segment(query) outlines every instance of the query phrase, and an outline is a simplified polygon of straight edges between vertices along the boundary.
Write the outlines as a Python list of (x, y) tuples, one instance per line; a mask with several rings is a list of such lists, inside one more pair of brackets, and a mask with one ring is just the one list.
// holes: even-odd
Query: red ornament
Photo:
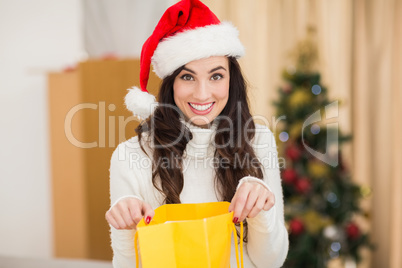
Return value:
[(297, 146), (291, 145), (289, 146), (288, 146), (285, 152), (286, 156), (293, 161), (297, 161), (300, 157), (301, 156), (301, 152)]
[(290, 234), (297, 235), (298, 235), (304, 232), (304, 226), (303, 222), (299, 219), (294, 218), (294, 219), (291, 220), (289, 224), (289, 228)]
[(292, 89), (292, 85), (287, 83), (288, 84), (283, 85), (282, 89), (284, 93), (288, 94), (291, 93)]
[(308, 193), (311, 189), (311, 181), (310, 179), (306, 177), (303, 177), (298, 180), (297, 179), (296, 185), (296, 189), (300, 194), (304, 194)]
[(295, 170), (293, 169), (286, 169), (282, 171), (282, 178), (284, 182), (285, 183), (290, 184), (294, 184), (296, 182), (297, 178), (297, 174)]
[(357, 239), (360, 235), (360, 230), (358, 226), (355, 223), (351, 222), (346, 225), (346, 229), (347, 237), (352, 240), (353, 240)]

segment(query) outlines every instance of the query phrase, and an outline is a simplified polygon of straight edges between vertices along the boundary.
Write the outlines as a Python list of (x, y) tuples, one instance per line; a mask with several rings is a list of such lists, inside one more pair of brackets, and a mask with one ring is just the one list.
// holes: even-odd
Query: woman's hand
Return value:
[(108, 223), (116, 229), (127, 229), (125, 230), (135, 229), (137, 225), (141, 220), (143, 218), (148, 225), (154, 215), (154, 211), (150, 205), (136, 198), (132, 197), (128, 197), (121, 200), (110, 208), (106, 213), (105, 217)]
[(235, 223), (243, 221), (246, 217), (251, 218), (255, 217), (262, 210), (267, 211), (273, 207), (275, 203), (275, 198), (274, 194), (261, 184), (257, 182), (244, 182), (239, 188), (232, 199), (231, 203), (229, 207), (229, 212), (234, 211), (233, 218), (233, 222)]

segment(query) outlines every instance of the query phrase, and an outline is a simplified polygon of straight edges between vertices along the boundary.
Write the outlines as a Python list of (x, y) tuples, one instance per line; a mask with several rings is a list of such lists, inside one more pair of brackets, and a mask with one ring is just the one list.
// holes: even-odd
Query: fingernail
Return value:
[(237, 223), (238, 221), (238, 217), (236, 217), (233, 219), (233, 223)]
[(149, 215), (146, 219), (146, 223), (149, 224), (151, 220), (151, 217)]

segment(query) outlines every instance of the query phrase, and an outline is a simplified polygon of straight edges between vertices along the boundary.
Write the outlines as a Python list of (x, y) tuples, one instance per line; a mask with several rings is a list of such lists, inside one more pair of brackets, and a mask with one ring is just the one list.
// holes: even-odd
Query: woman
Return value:
[[(221, 23), (211, 11), (198, 0), (186, 0), (178, 3), (167, 10), (151, 36), (144, 44), (141, 59), (141, 89), (131, 89), (126, 98), (126, 105), (136, 116), (146, 119), (137, 130), (137, 136), (119, 145), (112, 156), (110, 173), (111, 207), (105, 215), (111, 227), (112, 248), (114, 252), (113, 267), (134, 267), (135, 255), (133, 242), (136, 224), (143, 218), (148, 223), (152, 220), (154, 209), (165, 203), (191, 203), (225, 201), (231, 202), (229, 210), (234, 212), (233, 221), (237, 223), (243, 220), (247, 229), (244, 257), (244, 267), (279, 267), (283, 264), (288, 248), (287, 232), (284, 224), (282, 191), (276, 155), (275, 140), (268, 128), (254, 124), (248, 106), (245, 83), (237, 59), (245, 53), (236, 29), (228, 23)], [(158, 76), (164, 79), (159, 92), (157, 108), (153, 105), (154, 99), (146, 90), (151, 61)], [(231, 267), (237, 266), (232, 243)]]

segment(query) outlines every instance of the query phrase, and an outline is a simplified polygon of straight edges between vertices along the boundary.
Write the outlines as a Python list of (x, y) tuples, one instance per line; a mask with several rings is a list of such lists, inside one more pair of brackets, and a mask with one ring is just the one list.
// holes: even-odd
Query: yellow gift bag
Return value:
[[(230, 203), (226, 202), (214, 202), (210, 203), (188, 204), (170, 204), (161, 206), (155, 210), (155, 215), (149, 225), (146, 225), (143, 219), (137, 226), (137, 231), (135, 235), (135, 247), (137, 263), (139, 267), (137, 242), (138, 241), (141, 258), (142, 268), (204, 268), (208, 267), (213, 268), (226, 268), (230, 267), (231, 234), (233, 233), (236, 246), (237, 267), (240, 267), (239, 262), (239, 256), (237, 246), (237, 236), (235, 226), (232, 220), (233, 216), (233, 212), (228, 212)], [(243, 267), (243, 226), (241, 222), (240, 231), (240, 259), (241, 267)]]

